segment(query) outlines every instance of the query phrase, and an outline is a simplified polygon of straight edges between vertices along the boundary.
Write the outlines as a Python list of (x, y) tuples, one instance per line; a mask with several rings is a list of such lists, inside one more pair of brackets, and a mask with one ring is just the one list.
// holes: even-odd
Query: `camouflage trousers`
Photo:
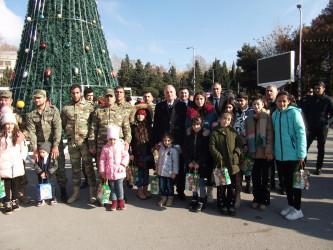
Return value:
[(82, 164), (85, 170), (85, 174), (87, 175), (88, 181), (89, 186), (95, 186), (96, 184), (96, 179), (93, 165), (92, 160), (92, 158), (89, 151), (88, 146), (85, 142), (80, 145), (73, 144), (69, 142), (68, 145), (68, 150), (72, 167), (72, 177), (73, 185), (75, 186), (79, 186), (81, 182), (81, 158), (82, 160)]
[[(65, 163), (64, 146), (62, 140), (61, 141), (58, 147), (59, 155), (57, 159), (58, 161), (58, 168), (56, 172), (56, 176), (59, 187), (66, 187), (67, 183), (67, 180), (65, 168)], [(43, 142), (38, 142), (38, 148), (40, 147)], [(53, 142), (49, 142), (52, 144), (53, 144)]]

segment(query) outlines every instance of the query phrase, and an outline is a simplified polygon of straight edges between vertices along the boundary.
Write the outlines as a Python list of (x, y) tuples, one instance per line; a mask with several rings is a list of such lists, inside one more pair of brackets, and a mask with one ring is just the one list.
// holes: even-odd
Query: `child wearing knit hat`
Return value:
[(10, 214), (14, 211), (19, 210), (18, 195), (18, 177), (24, 175), (24, 171), (23, 160), (25, 160), (27, 156), (28, 151), (25, 140), (19, 142), (19, 127), (18, 129), (16, 118), (12, 111), (10, 107), (5, 106), (1, 108), (2, 117), (1, 121), (0, 140), (0, 178), (4, 180), (5, 188), (6, 195), (4, 199), (5, 201), (5, 214)]
[(111, 194), (112, 204), (109, 211), (113, 211), (117, 209), (121, 210), (125, 209), (124, 199), (123, 180), (126, 175), (126, 167), (129, 161), (129, 155), (127, 150), (125, 150), (125, 142), (119, 138), (120, 127), (109, 125), (107, 132), (107, 136), (108, 142), (103, 148), (101, 152), (100, 160), (99, 165), (99, 171), (103, 179), (109, 180), (109, 184), (111, 189)]
[[(58, 164), (57, 159), (52, 159), (49, 155), (49, 154), (51, 150), (51, 143), (47, 141), (40, 146), (38, 151), (39, 153), (39, 158), (38, 162), (35, 162), (34, 167), (35, 170), (38, 177), (38, 180), (39, 184), (44, 183), (50, 183), (52, 188), (52, 198), (50, 201), (50, 205), (52, 206), (57, 204), (57, 201), (55, 191), (55, 182), (54, 175), (58, 167)], [(39, 207), (45, 204), (45, 200), (39, 200), (37, 203), (37, 207)]]

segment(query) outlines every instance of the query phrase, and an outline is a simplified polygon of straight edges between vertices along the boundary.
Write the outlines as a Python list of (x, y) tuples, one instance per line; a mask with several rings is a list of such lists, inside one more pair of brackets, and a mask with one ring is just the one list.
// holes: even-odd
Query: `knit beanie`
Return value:
[(141, 109), (137, 111), (137, 115), (142, 115), (147, 116), (147, 114), (145, 110), (143, 109)]
[(1, 124), (3, 125), (7, 123), (11, 123), (15, 124), (17, 123), (15, 115), (13, 113), (11, 108), (7, 106), (3, 106), (1, 110), (2, 116)]
[(39, 148), (39, 150), (42, 150), (48, 153), (49, 154), (51, 150), (51, 146), (50, 142), (47, 141), (43, 143)]
[(108, 127), (107, 134), (107, 138), (110, 139), (119, 139), (119, 137), (120, 127), (116, 126), (109, 125)]

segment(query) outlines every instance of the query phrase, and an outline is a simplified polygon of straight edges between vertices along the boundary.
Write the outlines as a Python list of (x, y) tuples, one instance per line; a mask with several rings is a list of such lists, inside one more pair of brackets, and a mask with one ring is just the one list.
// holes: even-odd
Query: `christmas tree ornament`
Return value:
[(68, 42), (65, 46), (67, 47), (65, 48), (69, 48), (70, 46), (70, 44)]
[(115, 71), (113, 69), (111, 72), (113, 78), (117, 77), (116, 76)]
[(63, 16), (59, 13), (58, 15), (57, 13), (57, 18), (61, 19), (62, 17)]
[(26, 20), (29, 22), (32, 20), (31, 17), (27, 17)]
[(76, 67), (74, 67), (73, 70), (74, 74), (77, 75), (78, 75), (79, 71), (80, 70)]
[(103, 48), (102, 53), (104, 54), (106, 52)]
[(76, 16), (76, 19), (79, 19), (79, 16)]
[(25, 105), (24, 101), (21, 100), (16, 102), (18, 103), (16, 104), (17, 108), (18, 108), (22, 109)]
[(88, 52), (90, 48), (88, 48), (90, 47), (86, 45), (85, 48), (86, 51)]
[(22, 78), (27, 78), (28, 74), (28, 72), (26, 71), (24, 71), (22, 76), (24, 77)]
[(99, 76), (102, 76), (102, 72), (101, 69), (97, 68), (97, 70), (96, 70)]
[(15, 77), (15, 72), (12, 72), (11, 77), (12, 81)]
[(29, 53), (30, 50), (27, 48), (25, 49), (25, 53)]
[(102, 31), (104, 29), (102, 25), (101, 27)]
[(52, 70), (51, 69), (47, 69), (45, 75), (47, 76), (45, 77), (50, 77), (52, 73)]
[(39, 17), (42, 19), (44, 19), (44, 15), (42, 14), (41, 13)]
[(96, 20), (92, 20), (92, 23), (95, 24), (96, 24)]
[(42, 49), (45, 49), (46, 48), (46, 44), (44, 43), (42, 43), (41, 46)]

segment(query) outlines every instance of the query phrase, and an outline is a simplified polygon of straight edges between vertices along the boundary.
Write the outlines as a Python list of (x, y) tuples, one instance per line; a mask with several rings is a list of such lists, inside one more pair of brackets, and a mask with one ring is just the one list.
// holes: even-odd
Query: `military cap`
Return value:
[(46, 97), (46, 91), (41, 89), (35, 89), (34, 92), (33, 96), (36, 97)]
[(12, 92), (8, 90), (1, 90), (0, 93), (0, 97), (12, 98)]
[(106, 89), (104, 93), (104, 96), (110, 95), (115, 96), (114, 90), (112, 89)]

